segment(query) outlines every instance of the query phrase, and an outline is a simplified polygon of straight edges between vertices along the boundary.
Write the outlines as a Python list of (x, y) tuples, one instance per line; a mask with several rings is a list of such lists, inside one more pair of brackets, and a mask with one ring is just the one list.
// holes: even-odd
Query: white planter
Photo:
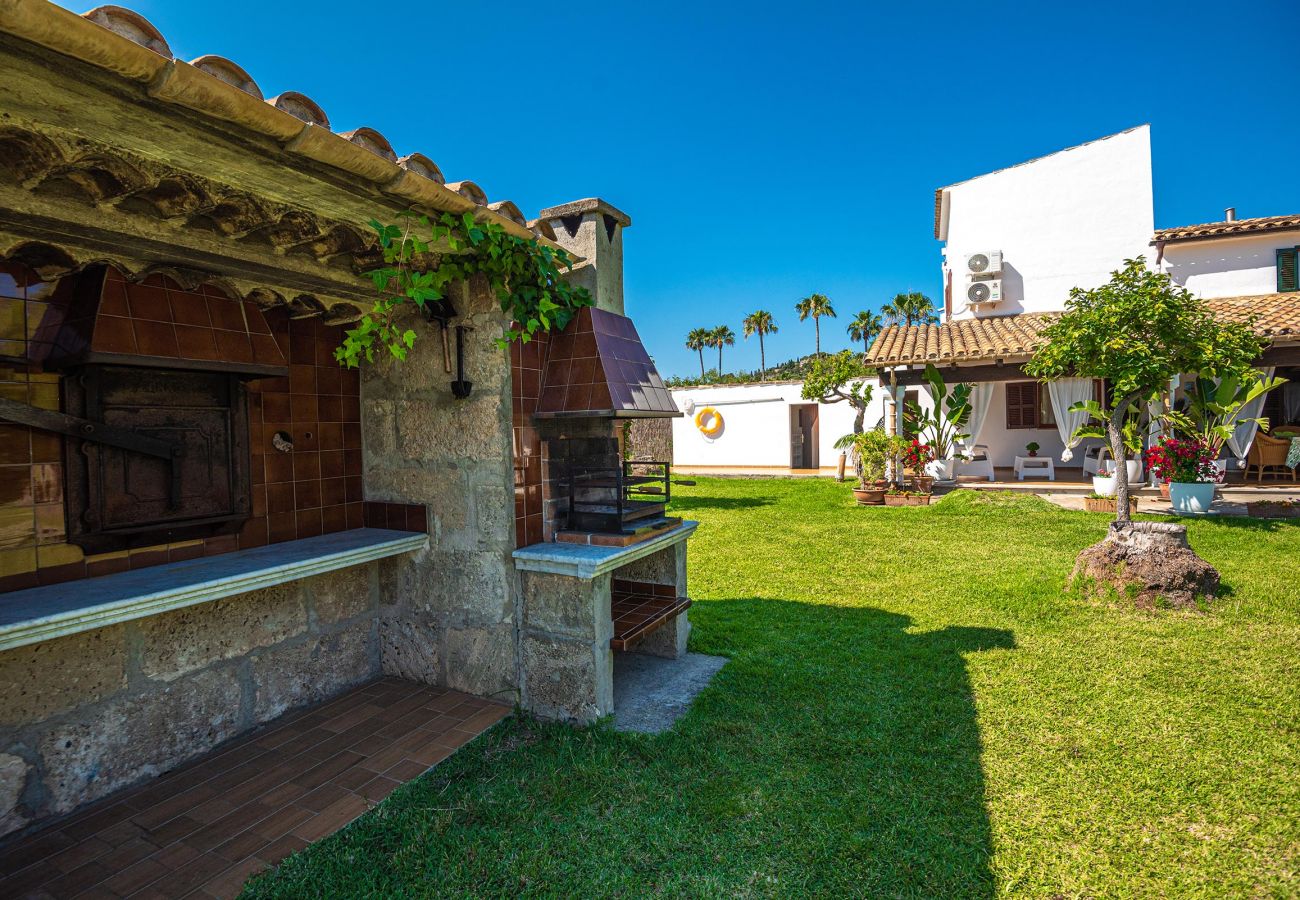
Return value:
[(1194, 483), (1172, 482), (1170, 486), (1170, 498), (1173, 508), (1176, 512), (1189, 514), (1202, 514), (1209, 511), (1214, 499), (1216, 485), (1212, 482)]
[(937, 481), (953, 481), (956, 460), (950, 459), (931, 461), (925, 465), (925, 472)]
[(1142, 476), (1142, 464), (1141, 460), (1127, 460), (1126, 465), (1128, 480), (1130, 486), (1138, 485)]
[(1096, 494), (1109, 497), (1116, 495), (1117, 487), (1117, 478), (1112, 476), (1108, 477), (1096, 475), (1093, 478), (1093, 487)]

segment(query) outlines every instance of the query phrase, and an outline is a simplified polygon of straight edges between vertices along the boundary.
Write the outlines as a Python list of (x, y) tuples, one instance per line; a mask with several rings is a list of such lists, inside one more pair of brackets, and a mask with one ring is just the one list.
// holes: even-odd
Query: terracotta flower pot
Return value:
[(873, 487), (869, 488), (854, 488), (853, 493), (858, 505), (882, 505), (885, 501), (885, 488), (881, 487)]
[(1163, 480), (1159, 485), (1160, 496), (1164, 499), (1169, 499), (1170, 493), (1169, 486), (1169, 482)]

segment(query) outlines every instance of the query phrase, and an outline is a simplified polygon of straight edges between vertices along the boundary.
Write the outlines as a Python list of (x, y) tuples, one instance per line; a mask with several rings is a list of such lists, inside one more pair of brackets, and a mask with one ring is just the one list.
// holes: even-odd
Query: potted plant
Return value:
[(884, 501), (886, 506), (912, 506), (929, 505), (932, 495), (928, 492), (902, 490), (895, 487), (885, 492)]
[(933, 403), (932, 409), (926, 410), (913, 403), (909, 410), (917, 426), (918, 434), (932, 450), (931, 458), (925, 465), (926, 471), (934, 480), (953, 481), (959, 442), (969, 441), (970, 435), (963, 432), (971, 413), (971, 384), (957, 384), (949, 390), (937, 368), (932, 364), (928, 364), (923, 376), (929, 387)]
[(935, 454), (934, 449), (930, 444), (921, 442), (919, 438), (915, 438), (909, 443), (905, 444), (901, 451), (901, 459), (904, 467), (913, 471), (915, 484), (919, 491), (928, 494), (935, 478), (927, 473), (929, 464), (935, 461)]
[(1032, 441), (1026, 444), (1026, 450), (1029, 457), (1037, 457), (1038, 450), (1040, 449), (1040, 445), (1036, 441)]
[[(1115, 513), (1117, 508), (1117, 498), (1113, 495), (1103, 495), (1095, 491), (1084, 498), (1085, 509), (1094, 512), (1100, 512)], [(1130, 514), (1136, 513), (1138, 504), (1138, 497), (1129, 497)]]
[(1197, 439), (1207, 447), (1221, 480), (1226, 473), (1227, 460), (1220, 460), (1224, 446), (1241, 423), (1252, 422), (1267, 433), (1269, 425), (1267, 418), (1243, 416), (1243, 412), (1257, 400), (1286, 382), (1284, 378), (1268, 378), (1253, 367), (1240, 372), (1207, 373), (1195, 378), (1185, 388), (1185, 397), (1180, 408), (1166, 413), (1163, 418), (1173, 432), (1181, 437)]
[(1207, 444), (1198, 438), (1182, 439), (1167, 436), (1147, 452), (1147, 461), (1157, 478), (1168, 481), (1171, 504), (1176, 512), (1197, 514), (1207, 512), (1213, 502), (1216, 487), (1221, 475), (1215, 465), (1213, 452)]
[(897, 438), (885, 434), (881, 429), (843, 436), (836, 444), (838, 448), (850, 450), (858, 478), (857, 486), (852, 490), (859, 505), (880, 505), (885, 502), (884, 498), (886, 485), (885, 476), (887, 462), (896, 451)]

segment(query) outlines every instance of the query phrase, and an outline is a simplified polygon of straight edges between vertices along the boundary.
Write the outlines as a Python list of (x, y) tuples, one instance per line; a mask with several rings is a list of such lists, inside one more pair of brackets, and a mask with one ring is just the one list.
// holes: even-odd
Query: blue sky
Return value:
[[(781, 331), (767, 342), (769, 363), (812, 351), (812, 324), (798, 322), (793, 303), (814, 290), (830, 296), (840, 317), (823, 328), (823, 349), (847, 347), (844, 325), (858, 309), (876, 309), (898, 291), (916, 289), (940, 299), (939, 245), (932, 235), (934, 188), (1149, 121), (1152, 126), (1157, 227), (1215, 220), (1230, 205), (1243, 217), (1300, 212), (1300, 51), (1300, 5), (1293, 0), (1167, 4), (1097, 3), (738, 4), (449, 2), (406, 4), (382, 26), (383, 3), (134, 0), (125, 4), (151, 19), (183, 60), (210, 52), (230, 58), (247, 69), (268, 96), (293, 88), (317, 100), (337, 131), (368, 125), (384, 133), (400, 153), (421, 151), (436, 161), (450, 180), (472, 179), (493, 199), (513, 199), (530, 218), (543, 206), (600, 195), (634, 217), (624, 239), (627, 307), (664, 376), (699, 369), (682, 342), (688, 328), (727, 323), (740, 335), (742, 316), (760, 307), (773, 312)], [(727, 369), (758, 367), (757, 341), (740, 339), (724, 356)]]

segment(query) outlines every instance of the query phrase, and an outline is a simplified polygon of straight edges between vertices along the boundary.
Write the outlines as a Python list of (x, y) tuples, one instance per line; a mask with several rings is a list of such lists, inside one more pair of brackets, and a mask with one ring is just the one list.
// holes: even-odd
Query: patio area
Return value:
[(480, 698), (387, 677), (355, 689), (322, 706), (285, 717), (194, 762), (132, 790), (112, 796), (24, 838), (0, 846), (0, 897), (234, 897), (248, 878), (350, 823), (405, 782), (417, 777), (509, 714), (509, 708)]

